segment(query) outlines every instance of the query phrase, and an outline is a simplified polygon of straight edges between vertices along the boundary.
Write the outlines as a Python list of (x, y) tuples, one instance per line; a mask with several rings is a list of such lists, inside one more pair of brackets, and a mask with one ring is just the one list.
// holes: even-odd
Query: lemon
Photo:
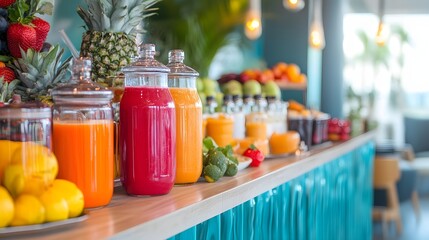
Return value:
[(56, 158), (49, 149), (44, 146), (29, 142), (21, 144), (12, 155), (11, 161), (4, 171), (4, 177), (3, 182), (5, 186), (14, 197), (18, 196), (19, 194), (24, 193), (39, 196), (45, 191), (47, 186), (51, 185), (55, 178), (58, 172), (58, 164)]
[(79, 216), (82, 212), (84, 207), (84, 199), (83, 194), (79, 188), (72, 182), (66, 180), (60, 179), (56, 179), (53, 183), (52, 188), (64, 197), (68, 205), (69, 211), (69, 213), (68, 217), (70, 218)]
[(3, 184), (13, 197), (17, 197), (22, 191), (24, 188), (25, 180), (24, 173), (23, 169), (21, 165), (9, 165), (5, 168), (4, 175)]
[(14, 205), (12, 197), (10, 196), (8, 192), (4, 187), (0, 186), (0, 207), (1, 211), (0, 218), (0, 228), (8, 226), (12, 220), (14, 216)]
[(69, 209), (66, 201), (63, 196), (61, 196), (60, 192), (57, 191), (51, 187), (51, 188), (47, 189), (40, 197), (40, 200), (45, 208), (45, 220), (48, 222), (58, 221), (67, 219), (69, 214)]
[(23, 194), (15, 199), (15, 209), (14, 216), (11, 223), (11, 226), (18, 226), (34, 224), (40, 224), (44, 222), (45, 218), (45, 211), (44, 207), (37, 197), (27, 194)]
[(20, 145), (22, 143), (6, 140), (0, 140), (0, 181), (4, 178), (2, 178), (4, 170), (9, 163), (10, 163), (12, 155), (15, 151)]

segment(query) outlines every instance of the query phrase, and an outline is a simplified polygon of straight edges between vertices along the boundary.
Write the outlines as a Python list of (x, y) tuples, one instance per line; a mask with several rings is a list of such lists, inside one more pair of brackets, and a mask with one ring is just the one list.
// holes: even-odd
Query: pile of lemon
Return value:
[(58, 163), (53, 153), (47, 148), (41, 145), (29, 142), (16, 142), (5, 140), (0, 140), (0, 178), (1, 182), (0, 189), (0, 227), (30, 225), (63, 220), (81, 215), (84, 207), (84, 200), (82, 192), (77, 187), (74, 183), (60, 179), (56, 179), (58, 171)]

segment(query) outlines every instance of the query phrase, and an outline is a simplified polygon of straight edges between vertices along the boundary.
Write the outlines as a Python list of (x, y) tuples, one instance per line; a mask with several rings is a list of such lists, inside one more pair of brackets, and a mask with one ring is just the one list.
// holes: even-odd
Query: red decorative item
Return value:
[(263, 153), (259, 150), (252, 144), (242, 155), (248, 157), (252, 159), (250, 166), (254, 167), (258, 167), (261, 164), (265, 157)]

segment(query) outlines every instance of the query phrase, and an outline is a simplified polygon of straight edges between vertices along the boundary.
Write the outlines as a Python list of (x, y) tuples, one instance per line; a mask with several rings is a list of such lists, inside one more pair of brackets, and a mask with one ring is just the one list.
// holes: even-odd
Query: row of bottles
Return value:
[[(125, 88), (120, 104), (119, 144), (121, 160), (121, 183), (129, 195), (157, 195), (169, 193), (174, 184), (196, 183), (202, 170), (202, 129), (194, 126), (202, 126), (202, 105), (196, 90), (196, 78), (199, 73), (183, 64), (184, 54), (182, 50), (174, 50), (169, 53), (169, 62), (166, 66), (155, 60), (155, 46), (151, 44), (142, 44), (140, 51), (140, 56), (130, 65), (122, 69), (125, 76)], [(53, 123), (53, 149), (60, 166), (58, 177), (72, 181), (83, 191), (86, 208), (100, 207), (108, 204), (113, 194), (113, 162), (114, 150), (113, 141), (114, 137), (113, 120), (111, 101), (113, 96), (110, 90), (91, 81), (90, 73), (91, 61), (87, 59), (75, 59), (73, 63), (73, 76), (70, 84), (56, 88), (52, 93), (54, 102)]]
[(211, 136), (221, 147), (231, 143), (235, 139), (241, 139), (248, 137), (259, 139), (268, 139), (274, 132), (283, 133), (287, 131), (287, 104), (275, 98), (269, 98), (265, 99), (260, 94), (252, 97), (246, 96), (242, 98), (238, 96), (225, 95), (221, 109), (221, 113), (216, 113), (217, 103), (213, 97), (209, 96), (206, 99), (206, 104), (203, 118), (207, 119), (207, 124), (202, 127), (207, 129), (207, 136)]

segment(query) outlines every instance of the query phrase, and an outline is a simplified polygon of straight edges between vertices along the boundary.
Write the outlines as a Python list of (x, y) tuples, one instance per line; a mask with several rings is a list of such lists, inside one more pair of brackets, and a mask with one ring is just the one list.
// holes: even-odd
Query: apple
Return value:
[(201, 78), (197, 78), (196, 83), (197, 91), (199, 92), (203, 92), (204, 90), (204, 84), (202, 79)]
[(262, 85), (263, 84), (270, 80), (274, 80), (274, 75), (272, 71), (269, 69), (267, 69), (263, 71), (262, 72), (260, 76), (259, 81)]
[(204, 92), (207, 96), (215, 96), (213, 95), (217, 92), (219, 92), (219, 86), (217, 82), (217, 81), (207, 78), (205, 78), (204, 80), (203, 78)]
[(266, 97), (275, 97), (278, 99), (282, 98), (281, 97), (281, 91), (278, 85), (272, 80), (271, 80), (267, 82), (266, 82), (264, 86), (262, 88), (264, 93)]
[(237, 95), (242, 96), (243, 94), (242, 84), (238, 81), (236, 80), (232, 80), (227, 83), (222, 85), (223, 93), (227, 95)]
[(261, 86), (259, 82), (255, 80), (250, 80), (246, 82), (245, 82), (243, 86), (243, 94), (246, 95), (252, 96), (257, 95), (261, 95), (262, 91), (262, 90)]

